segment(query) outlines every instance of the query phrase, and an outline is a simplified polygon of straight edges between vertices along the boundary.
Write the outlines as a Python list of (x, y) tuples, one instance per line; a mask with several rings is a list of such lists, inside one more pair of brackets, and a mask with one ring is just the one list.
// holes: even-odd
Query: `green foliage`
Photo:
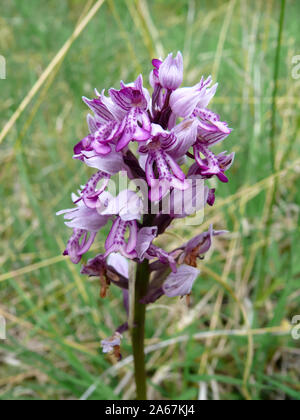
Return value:
[[(268, 237), (266, 227), (272, 191), (269, 139), (274, 67), (280, 1), (165, 0), (107, 0), (72, 47), (68, 54), (18, 120), (0, 146), (0, 193), (2, 204), (0, 210), (0, 314), (7, 318), (7, 341), (0, 340), (0, 399), (79, 399), (92, 385), (97, 384), (89, 399), (120, 399), (134, 397), (132, 370), (130, 339), (125, 335), (123, 350), (124, 365), (115, 370), (111, 368), (112, 359), (100, 353), (99, 340), (109, 335), (124, 319), (120, 292), (112, 287), (106, 300), (100, 300), (98, 280), (80, 277), (80, 268), (59, 257), (70, 233), (54, 212), (71, 205), (70, 192), (89, 178), (90, 170), (71, 158), (73, 145), (86, 134), (86, 108), (81, 100), (81, 95), (92, 96), (94, 88), (117, 86), (120, 79), (130, 81), (141, 71), (150, 71), (152, 50), (158, 54), (180, 49), (184, 53), (187, 83), (196, 83), (202, 75), (215, 74), (220, 85), (212, 106), (235, 129), (226, 141), (228, 150), (238, 153), (227, 185), (217, 184), (216, 208), (206, 210), (205, 225), (194, 227), (179, 225), (160, 241), (171, 248), (178, 246), (181, 237), (187, 239), (213, 222), (217, 229), (227, 228), (230, 232), (227, 237), (216, 240), (214, 250), (199, 266), (203, 271), (193, 291), (190, 308), (181, 300), (163, 298), (147, 310), (147, 346), (175, 338), (168, 346), (151, 350), (147, 356), (150, 398), (179, 399), (197, 399), (200, 390), (207, 390), (206, 398), (243, 399), (300, 399), (299, 376), (299, 343), (291, 338), (288, 325), (295, 314), (300, 314), (299, 215), (299, 103), (300, 81), (292, 79), (292, 56), (299, 54), (299, 1), (288, 0), (282, 41), (277, 103), (275, 146), (277, 187)], [(0, 127), (4, 126), (42, 72), (72, 33), (88, 2), (45, 0), (1, 0), (0, 52), (7, 60), (7, 80), (1, 80)], [(246, 328), (240, 305), (244, 308), (251, 328), (258, 330), (252, 346), (247, 335), (240, 338), (227, 332)], [(261, 295), (256, 296), (255, 290), (262, 264), (266, 268)], [(195, 334), (211, 330), (225, 333), (212, 339), (195, 338)], [(102, 251), (105, 231), (93, 251)], [(279, 328), (282, 334), (276, 336), (268, 328)], [(268, 249), (263, 260), (261, 250), (266, 245)], [(187, 340), (175, 339), (186, 334)]]

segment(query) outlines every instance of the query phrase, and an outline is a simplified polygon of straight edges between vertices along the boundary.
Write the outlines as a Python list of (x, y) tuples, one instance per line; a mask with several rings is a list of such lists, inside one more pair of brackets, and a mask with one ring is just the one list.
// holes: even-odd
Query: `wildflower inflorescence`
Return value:
[[(92, 112), (87, 118), (89, 134), (74, 146), (74, 158), (98, 170), (73, 198), (75, 207), (58, 213), (64, 215), (67, 226), (74, 230), (64, 253), (77, 265), (92, 246), (98, 231), (111, 222), (110, 232), (105, 243), (105, 252), (88, 261), (82, 268), (82, 274), (100, 277), (101, 297), (105, 297), (110, 283), (122, 288), (127, 315), (129, 310), (129, 288), (128, 259), (140, 264), (146, 259), (150, 261), (151, 279), (147, 293), (141, 301), (146, 304), (153, 302), (163, 295), (171, 297), (190, 295), (193, 284), (199, 275), (196, 262), (209, 250), (214, 236), (223, 233), (212, 228), (170, 253), (154, 245), (156, 237), (165, 232), (175, 218), (185, 218), (189, 214), (183, 206), (179, 213), (175, 208), (177, 192), (183, 192), (179, 197), (188, 196), (192, 202), (198, 194), (191, 180), (206, 180), (215, 176), (222, 182), (229, 182), (225, 173), (233, 163), (234, 155), (225, 152), (215, 155), (212, 150), (213, 145), (222, 142), (232, 131), (219, 116), (207, 108), (217, 89), (217, 84), (213, 85), (211, 77), (204, 79), (194, 86), (180, 88), (183, 78), (183, 58), (179, 51), (175, 58), (170, 53), (164, 61), (156, 59), (152, 60), (153, 68), (150, 74), (150, 84), (153, 89), (152, 97), (143, 85), (143, 79), (141, 75), (131, 84), (120, 83), (120, 90), (110, 89), (107, 96), (97, 91), (94, 99), (82, 98)], [(114, 197), (108, 190), (108, 185), (112, 177), (124, 170), (130, 180), (142, 180), (148, 187), (146, 200), (150, 203), (161, 203), (166, 197), (170, 198), (169, 211), (145, 214), (145, 206), (137, 188), (133, 190), (125, 189)], [(129, 327), (126, 321), (109, 339), (101, 341), (104, 353), (112, 351), (119, 355), (122, 334)], [(215, 199), (215, 190), (205, 186), (201, 204), (196, 206), (196, 210), (206, 204), (213, 206)]]

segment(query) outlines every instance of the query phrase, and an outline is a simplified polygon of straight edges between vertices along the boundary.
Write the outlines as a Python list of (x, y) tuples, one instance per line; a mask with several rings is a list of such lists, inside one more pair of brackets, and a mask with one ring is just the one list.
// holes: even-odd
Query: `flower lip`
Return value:
[(170, 105), (172, 110), (176, 115), (180, 117), (187, 118), (191, 116), (197, 107), (202, 108), (206, 108), (210, 101), (213, 97), (217, 89), (218, 84), (216, 84), (210, 88), (208, 88), (212, 80), (210, 75), (206, 80), (202, 77), (201, 81), (193, 87), (186, 87), (180, 88), (173, 92), (170, 97)]
[[(106, 240), (105, 245), (106, 253), (103, 255), (106, 257), (113, 253), (121, 253), (124, 257), (129, 259), (133, 259), (137, 257), (137, 253), (135, 249), (137, 242), (137, 236), (138, 228), (136, 220), (127, 222), (123, 221), (119, 216), (114, 222), (112, 226), (111, 230)], [(129, 230), (129, 238), (126, 243), (125, 236), (127, 230)]]
[(71, 261), (75, 264), (79, 263), (83, 254), (87, 252), (90, 248), (94, 241), (96, 236), (96, 232), (91, 232), (88, 238), (88, 232), (82, 229), (77, 229), (75, 228), (71, 237), (68, 242), (67, 247), (63, 254), (64, 256), (68, 255)]
[(181, 297), (190, 294), (194, 282), (200, 274), (199, 270), (193, 267), (187, 265), (183, 265), (179, 267), (176, 273), (171, 273), (164, 283), (162, 288), (165, 295), (169, 297)]

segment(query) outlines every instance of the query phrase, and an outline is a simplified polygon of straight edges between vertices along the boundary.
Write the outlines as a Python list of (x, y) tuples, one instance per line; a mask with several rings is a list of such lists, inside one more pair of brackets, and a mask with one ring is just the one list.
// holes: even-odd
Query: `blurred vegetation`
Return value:
[[(56, 210), (70, 207), (70, 193), (89, 178), (90, 170), (71, 158), (73, 145), (86, 134), (86, 108), (81, 100), (82, 94), (91, 97), (95, 88), (118, 86), (119, 80), (130, 81), (140, 72), (149, 74), (152, 57), (179, 50), (185, 55), (185, 84), (197, 83), (202, 75), (212, 75), (220, 84), (212, 106), (234, 130), (226, 142), (226, 149), (237, 153), (228, 185), (217, 184), (217, 206), (206, 211), (204, 225), (192, 228), (179, 224), (160, 240), (171, 248), (213, 223), (216, 229), (227, 228), (231, 233), (215, 241), (214, 249), (201, 264), (202, 273), (193, 290), (190, 309), (182, 300), (164, 298), (149, 307), (147, 326), (148, 363), (150, 398), (163, 399), (300, 399), (300, 342), (292, 339), (289, 327), (293, 316), (300, 313), (299, 176), (299, 103), (300, 81), (292, 78), (292, 57), (299, 54), (299, 0), (287, 0), (282, 42), (277, 95), (274, 146), (270, 151), (270, 128), (275, 59), (281, 0), (106, 0), (100, 9), (18, 119), (0, 146), (0, 191), (2, 204), (0, 210), (0, 314), (7, 319), (7, 339), (0, 341), (0, 399), (77, 399), (84, 395), (91, 399), (126, 399), (134, 397), (134, 389), (130, 340), (126, 334), (123, 349), (124, 361), (120, 364), (100, 353), (99, 340), (110, 335), (124, 319), (119, 290), (111, 287), (107, 300), (100, 300), (98, 280), (81, 277), (78, 268), (61, 256), (70, 232), (55, 215)], [(0, 52), (7, 60), (7, 80), (1, 80), (0, 124), (1, 130), (94, 2), (78, 0), (0, 0)], [(104, 233), (98, 239), (93, 252), (103, 250)], [(200, 334), (211, 330), (216, 332), (213, 339)]]

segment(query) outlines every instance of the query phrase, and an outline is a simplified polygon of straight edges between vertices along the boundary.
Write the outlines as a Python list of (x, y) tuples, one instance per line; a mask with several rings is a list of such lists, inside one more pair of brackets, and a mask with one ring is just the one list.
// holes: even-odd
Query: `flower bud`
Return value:
[(167, 58), (163, 61), (159, 68), (159, 80), (162, 87), (166, 89), (175, 90), (180, 86), (183, 80), (183, 61), (182, 54), (178, 51), (176, 58), (173, 58), (173, 53), (169, 54)]

